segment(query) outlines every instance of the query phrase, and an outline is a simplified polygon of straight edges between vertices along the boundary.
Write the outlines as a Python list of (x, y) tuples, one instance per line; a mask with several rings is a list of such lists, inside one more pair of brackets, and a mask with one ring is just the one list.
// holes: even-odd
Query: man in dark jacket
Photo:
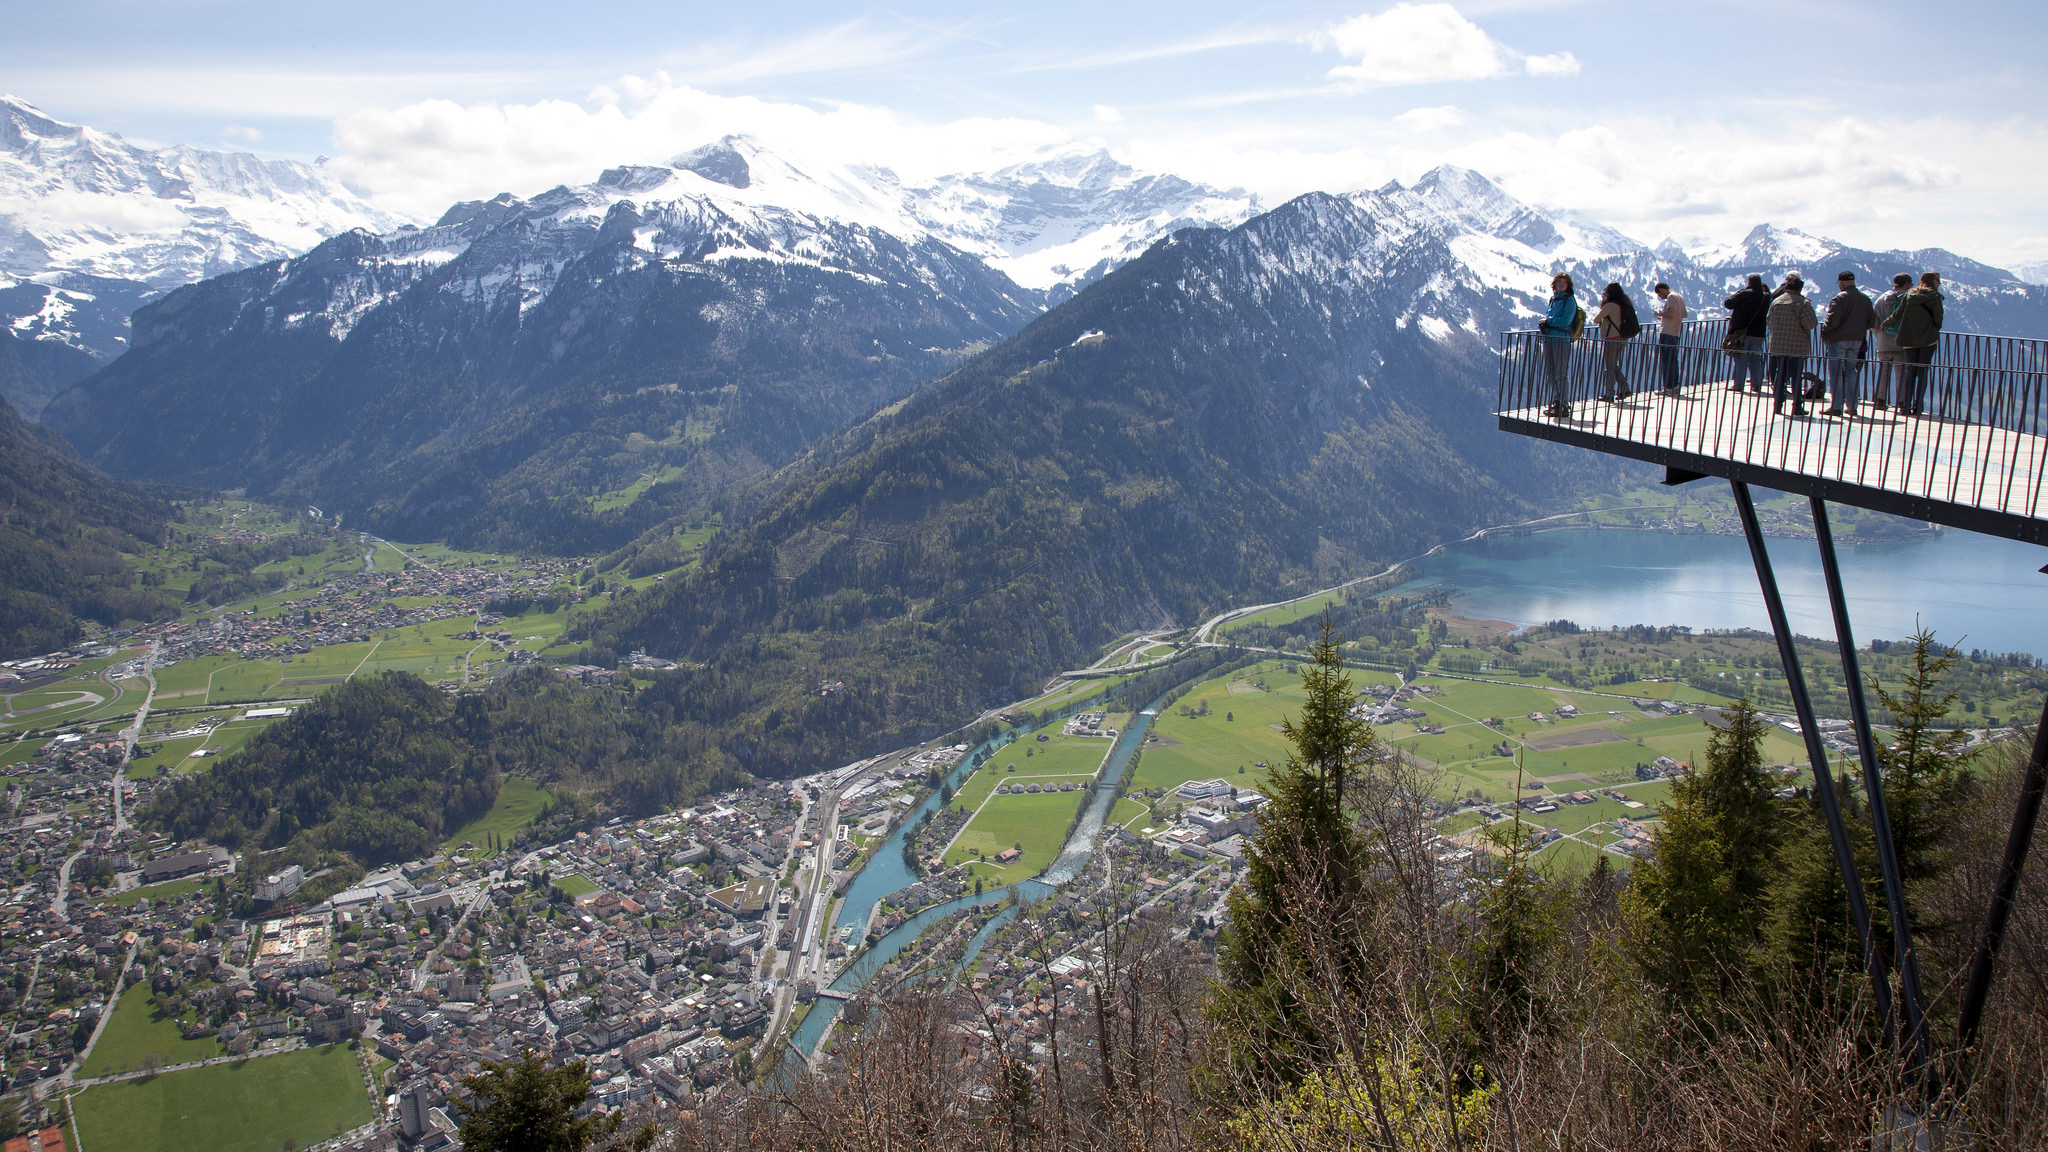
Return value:
[(1887, 326), (1895, 310), (1901, 305), (1913, 286), (1913, 277), (1905, 272), (1894, 275), (1891, 289), (1873, 301), (1873, 344), (1877, 363), (1873, 407), (1883, 411), (1894, 400), (1893, 388), (1903, 389), (1904, 375), (1901, 352), (1894, 334)]
[(1895, 315), (1897, 322), (1896, 338), (1901, 351), (1905, 380), (1898, 402), (1898, 409), (1912, 416), (1922, 415), (1926, 398), (1928, 371), (1942, 330), (1944, 297), (1939, 291), (1939, 272), (1927, 271), (1922, 274), (1919, 284), (1907, 296)]
[(1853, 271), (1845, 270), (1838, 275), (1838, 294), (1829, 303), (1826, 320), (1819, 332), (1824, 344), (1831, 398), (1827, 416), (1843, 416), (1856, 417), (1858, 387), (1863, 361), (1863, 345), (1874, 319), (1873, 303), (1857, 288)]
[(1729, 334), (1742, 333), (1742, 351), (1737, 353), (1736, 372), (1730, 391), (1740, 391), (1746, 374), (1752, 390), (1759, 393), (1763, 390), (1765, 375), (1764, 349), (1768, 308), (1770, 297), (1761, 274), (1750, 274), (1745, 287), (1724, 301), (1724, 307), (1729, 310)]

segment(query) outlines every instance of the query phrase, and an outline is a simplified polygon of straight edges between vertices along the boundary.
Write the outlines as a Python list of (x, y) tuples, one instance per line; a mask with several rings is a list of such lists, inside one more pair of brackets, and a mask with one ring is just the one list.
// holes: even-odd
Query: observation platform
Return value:
[[(1717, 476), (1729, 481), (1772, 628), (1851, 916), (1861, 942), (1873, 999), (1916, 1092), (1909, 1113), (1944, 1106), (1934, 1068), (1934, 1046), (1879, 760), (1826, 505), (1831, 501), (2036, 544), (2048, 544), (2043, 470), (2048, 470), (2048, 341), (1947, 333), (1917, 372), (1894, 363), (1888, 379), (1874, 360), (1828, 357), (1816, 340), (1792, 389), (1840, 380), (1856, 402), (1857, 416), (1828, 416), (1833, 398), (1796, 401), (1788, 388), (1782, 411), (1766, 374), (1761, 392), (1750, 390), (1747, 356), (1720, 348), (1726, 321), (1687, 324), (1676, 345), (1663, 345), (1649, 331), (1616, 347), (1596, 338), (1552, 343), (1529, 331), (1504, 335), (1496, 416), (1502, 430), (1664, 466), (1669, 485)], [(1850, 812), (1840, 799), (1750, 490), (1752, 484), (1809, 496), (1889, 924), (1888, 942), (1870, 913), (1849, 826)], [(2048, 706), (2044, 706), (2000, 865), (1964, 982), (1952, 1052), (1969, 1053), (1982, 1022), (1995, 964), (2048, 786)], [(1631, 396), (1607, 401), (1611, 349)]]
[[(1676, 351), (1680, 387), (1676, 395), (1662, 392), (1662, 350), (1646, 336), (1625, 343), (1621, 369), (1634, 394), (1615, 403), (1600, 399), (1605, 368), (1601, 341), (1581, 339), (1554, 353), (1535, 333), (1511, 333), (1505, 337), (1497, 417), (1502, 430), (1662, 465), (1678, 480), (1715, 476), (2030, 543), (2048, 542), (2048, 342), (1964, 335), (1946, 335), (1925, 375), (1920, 416), (1868, 403), (1878, 379), (1877, 363), (1808, 357), (1805, 372), (1824, 381), (1839, 367), (1855, 378), (1860, 399), (1856, 418), (1825, 416), (1830, 400), (1805, 401), (1807, 416), (1775, 413), (1772, 389), (1733, 391), (1739, 360), (1717, 347), (1723, 323), (1691, 324)], [(1557, 397), (1552, 358), (1562, 357), (1563, 394), (1571, 415), (1557, 418), (1546, 411)]]

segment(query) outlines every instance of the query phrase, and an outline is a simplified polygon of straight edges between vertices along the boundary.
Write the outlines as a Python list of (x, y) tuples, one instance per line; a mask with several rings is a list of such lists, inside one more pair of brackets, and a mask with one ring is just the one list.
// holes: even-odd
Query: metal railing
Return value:
[[(1529, 331), (1504, 334), (1497, 413), (1511, 430), (1598, 447), (1607, 439), (1623, 454), (1677, 465), (1680, 457), (1811, 477), (1903, 497), (1907, 514), (1929, 519), (1923, 501), (2038, 521), (2048, 506), (2048, 341), (1956, 334), (1945, 334), (1928, 364), (1815, 354), (1793, 360), (1720, 349), (1725, 320), (1688, 324), (1678, 346), (1659, 346), (1654, 334), (1614, 343), (1594, 338), (1551, 342)], [(1854, 403), (1858, 419), (1828, 418), (1837, 391)], [(1826, 399), (1795, 400), (1791, 389), (1808, 390), (1818, 382), (1830, 390)], [(1626, 382), (1633, 395), (1609, 399), (1614, 371)], [(2013, 536), (2012, 529), (1957, 524)]]
[[(2048, 339), (2004, 336), (1962, 332), (1945, 332), (1940, 335), (1933, 360), (1944, 365), (1995, 370), (2048, 372)], [(1719, 351), (1729, 326), (1725, 317), (1682, 321), (1679, 347)], [(1657, 323), (1652, 317), (1629, 343), (1655, 346), (1660, 343)], [(1809, 336), (1809, 357), (1825, 357), (1828, 350), (1816, 328)], [(1602, 338), (1590, 320), (1594, 310), (1588, 309), (1588, 324), (1581, 340), (1602, 343)], [(1532, 330), (1517, 330), (1504, 334), (1503, 340), (1523, 335), (1538, 335)], [(1877, 355), (1874, 341), (1869, 347), (1869, 359), (1875, 360)]]

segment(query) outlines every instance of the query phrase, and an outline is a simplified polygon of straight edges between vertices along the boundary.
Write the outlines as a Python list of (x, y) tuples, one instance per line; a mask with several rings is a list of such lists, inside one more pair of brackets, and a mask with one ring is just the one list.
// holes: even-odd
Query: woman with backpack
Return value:
[(1573, 280), (1569, 274), (1559, 272), (1551, 281), (1552, 294), (1538, 329), (1550, 386), (1551, 402), (1545, 414), (1557, 419), (1568, 419), (1572, 413), (1566, 390), (1571, 343), (1583, 330), (1586, 315), (1576, 302)]
[(1610, 402), (1626, 399), (1633, 393), (1622, 373), (1623, 354), (1628, 342), (1641, 331), (1635, 308), (1620, 284), (1611, 282), (1603, 289), (1601, 306), (1594, 317), (1601, 334), (1604, 364), (1602, 400)]

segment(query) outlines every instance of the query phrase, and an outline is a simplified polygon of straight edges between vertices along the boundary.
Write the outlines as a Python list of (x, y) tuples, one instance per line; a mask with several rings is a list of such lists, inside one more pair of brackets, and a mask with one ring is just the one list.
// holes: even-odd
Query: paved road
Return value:
[(122, 763), (115, 771), (112, 782), (112, 794), (113, 832), (117, 834), (128, 827), (123, 808), (123, 789), (126, 762), (131, 757), (149, 714), (157, 684), (154, 677), (154, 668), (160, 652), (159, 642), (152, 640), (148, 654), (144, 658), (144, 677), (148, 685), (144, 700), (138, 709), (133, 724), (122, 732), (124, 744)]
[(471, 899), (464, 903), (458, 918), (441, 940), (418, 965), (412, 977), (412, 990), (417, 991), (425, 988), (432, 963), (441, 956), (442, 951), (472, 914), (481, 910), (490, 900), (490, 881), (485, 879)]
[(119, 1073), (100, 1077), (70, 1081), (71, 1087), (81, 1087), (146, 1078), (167, 1073), (242, 1062), (247, 1060), (279, 1055), (298, 1050), (305, 1045), (296, 1037), (287, 1037), (284, 1044), (278, 1047), (255, 1050), (243, 1055), (228, 1055), (162, 1066), (158, 1068)]
[(67, 915), (68, 893), (71, 868), (84, 855), (85, 849), (81, 848), (66, 858), (60, 867), (57, 890), (52, 900), (51, 909), (60, 916)]

